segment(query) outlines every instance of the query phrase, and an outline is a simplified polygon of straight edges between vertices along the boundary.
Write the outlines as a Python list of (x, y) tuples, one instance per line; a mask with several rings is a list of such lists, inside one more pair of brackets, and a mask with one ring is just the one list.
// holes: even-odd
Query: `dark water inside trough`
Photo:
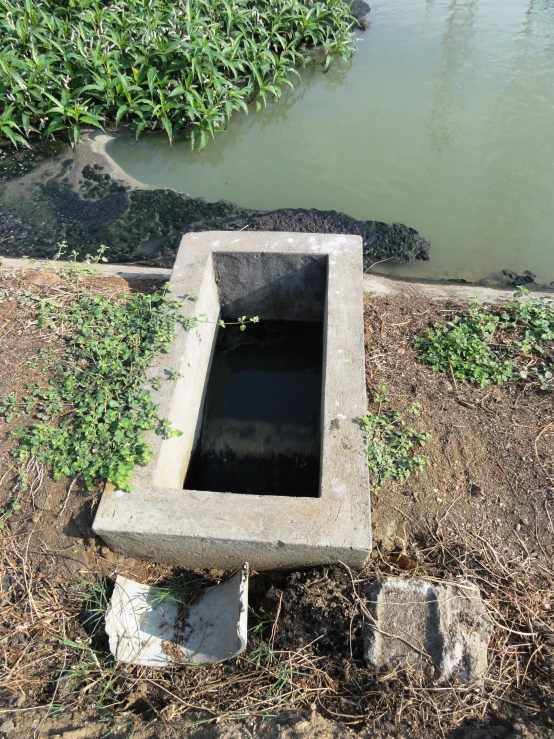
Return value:
[(258, 324), (249, 324), (242, 333), (236, 325), (219, 330), (207, 388), (200, 438), (185, 481), (185, 488), (223, 492), (301, 497), (319, 497), (323, 340), (323, 324), (314, 322), (264, 321)]

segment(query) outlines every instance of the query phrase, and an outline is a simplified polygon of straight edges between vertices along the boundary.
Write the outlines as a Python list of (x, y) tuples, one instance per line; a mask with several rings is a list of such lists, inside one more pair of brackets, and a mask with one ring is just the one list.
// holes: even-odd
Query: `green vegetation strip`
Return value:
[[(20, 466), (32, 459), (51, 468), (55, 479), (80, 474), (89, 488), (97, 478), (109, 481), (119, 488), (127, 490), (131, 473), (136, 464), (148, 464), (152, 449), (144, 439), (144, 432), (153, 429), (167, 437), (181, 433), (171, 429), (169, 422), (159, 419), (156, 406), (145, 384), (145, 372), (159, 353), (167, 350), (174, 337), (176, 321), (180, 321), (187, 330), (197, 323), (195, 319), (184, 319), (180, 313), (181, 303), (161, 291), (151, 295), (139, 293), (111, 297), (89, 293), (75, 294), (67, 301), (37, 298), (26, 292), (17, 297), (24, 305), (36, 305), (38, 325), (64, 338), (64, 349), (58, 354), (47, 348), (42, 351), (40, 366), (49, 377), (48, 381), (28, 385), (28, 395), (22, 398), (13, 393), (0, 400), (0, 412), (9, 423), (17, 416), (33, 414), (36, 421), (14, 433), (19, 442), (12, 453)], [(5, 292), (0, 299), (14, 299)]]
[(210, 135), (223, 128), (234, 111), (244, 109), (253, 97), (266, 101), (279, 96), (284, 85), (292, 85), (289, 77), (312, 58), (312, 49), (321, 48), (326, 70), (334, 57), (349, 58), (353, 49), (349, 5), (342, 0), (321, 0), (317, 2), (292, 0), (118, 0), (109, 3), (97, 0), (0, 0), (0, 135), (15, 144), (27, 144), (33, 133), (48, 137), (65, 130), (73, 143), (80, 140), (82, 126), (131, 124), (137, 136), (145, 129), (164, 128), (171, 141), (178, 130), (191, 128), (192, 145), (205, 146)]
[(527, 380), (546, 393), (553, 390), (554, 343), (554, 302), (530, 295), (524, 288), (514, 294), (514, 300), (508, 301), (496, 308), (475, 303), (464, 313), (456, 315), (449, 321), (442, 323), (437, 322), (422, 336), (416, 338), (415, 345), (421, 360), (437, 371), (449, 373), (453, 379), (483, 387), (492, 384), (502, 384), (514, 379)]

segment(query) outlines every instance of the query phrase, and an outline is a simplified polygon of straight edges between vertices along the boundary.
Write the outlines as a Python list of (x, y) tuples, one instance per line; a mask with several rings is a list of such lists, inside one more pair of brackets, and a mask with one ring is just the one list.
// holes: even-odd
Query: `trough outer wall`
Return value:
[[(291, 568), (342, 561), (352, 567), (362, 567), (371, 550), (371, 519), (367, 463), (362, 436), (355, 419), (365, 412), (365, 381), (363, 327), (362, 242), (358, 236), (257, 232), (205, 232), (184, 235), (170, 281), (175, 297), (197, 292), (199, 301), (186, 301), (183, 311), (188, 318), (206, 311), (209, 321), (188, 332), (179, 329), (170, 351), (151, 372), (160, 375), (164, 368), (180, 368), (183, 378), (163, 381), (157, 400), (162, 418), (168, 418), (184, 435), (165, 441), (151, 433), (149, 440), (155, 448), (152, 463), (135, 469), (128, 494), (107, 485), (92, 528), (112, 549), (129, 556), (186, 567), (234, 569), (247, 560), (253, 569)], [(230, 253), (304, 255), (327, 259), (326, 315), (323, 380), (321, 497), (317, 498), (295, 498), (182, 490), (183, 470), (199, 430), (198, 419), (206, 387), (199, 384), (199, 368), (204, 364), (203, 383), (207, 380), (214, 328), (220, 306), (213, 286), (217, 283), (217, 255)], [(231, 298), (240, 302), (240, 294)]]

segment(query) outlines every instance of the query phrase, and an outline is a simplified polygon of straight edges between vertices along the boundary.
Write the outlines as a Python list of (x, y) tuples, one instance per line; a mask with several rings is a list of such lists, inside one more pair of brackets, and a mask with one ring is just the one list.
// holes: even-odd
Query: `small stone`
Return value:
[(107, 546), (102, 546), (100, 549), (100, 556), (107, 561), (111, 563), (116, 563), (121, 559), (121, 555), (120, 555), (113, 551)]
[(519, 532), (521, 529), (521, 523), (517, 522), (519, 523), (517, 523), (515, 528), (516, 532)]
[(430, 680), (434, 680), (437, 674), (437, 673), (436, 669), (434, 665), (428, 665), (425, 669), (425, 676)]
[(5, 733), (7, 734), (12, 732), (15, 731), (15, 726), (14, 722), (10, 719), (9, 719), (5, 721), (0, 725), (0, 733)]
[(526, 526), (530, 525), (529, 524), (529, 519), (526, 517), (524, 517), (520, 519), (521, 525)]
[(49, 492), (46, 487), (42, 487), (34, 497), (34, 502), (35, 508), (39, 511), (48, 511), (49, 509), (48, 504)]

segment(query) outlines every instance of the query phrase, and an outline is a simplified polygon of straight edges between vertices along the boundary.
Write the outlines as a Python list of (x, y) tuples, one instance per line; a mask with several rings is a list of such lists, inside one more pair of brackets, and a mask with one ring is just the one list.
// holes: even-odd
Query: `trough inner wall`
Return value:
[(257, 315), (262, 320), (303, 321), (324, 321), (328, 260), (327, 255), (253, 252), (215, 252), (213, 256), (215, 276), (218, 287), (221, 315), (231, 320), (244, 315), (249, 317)]

